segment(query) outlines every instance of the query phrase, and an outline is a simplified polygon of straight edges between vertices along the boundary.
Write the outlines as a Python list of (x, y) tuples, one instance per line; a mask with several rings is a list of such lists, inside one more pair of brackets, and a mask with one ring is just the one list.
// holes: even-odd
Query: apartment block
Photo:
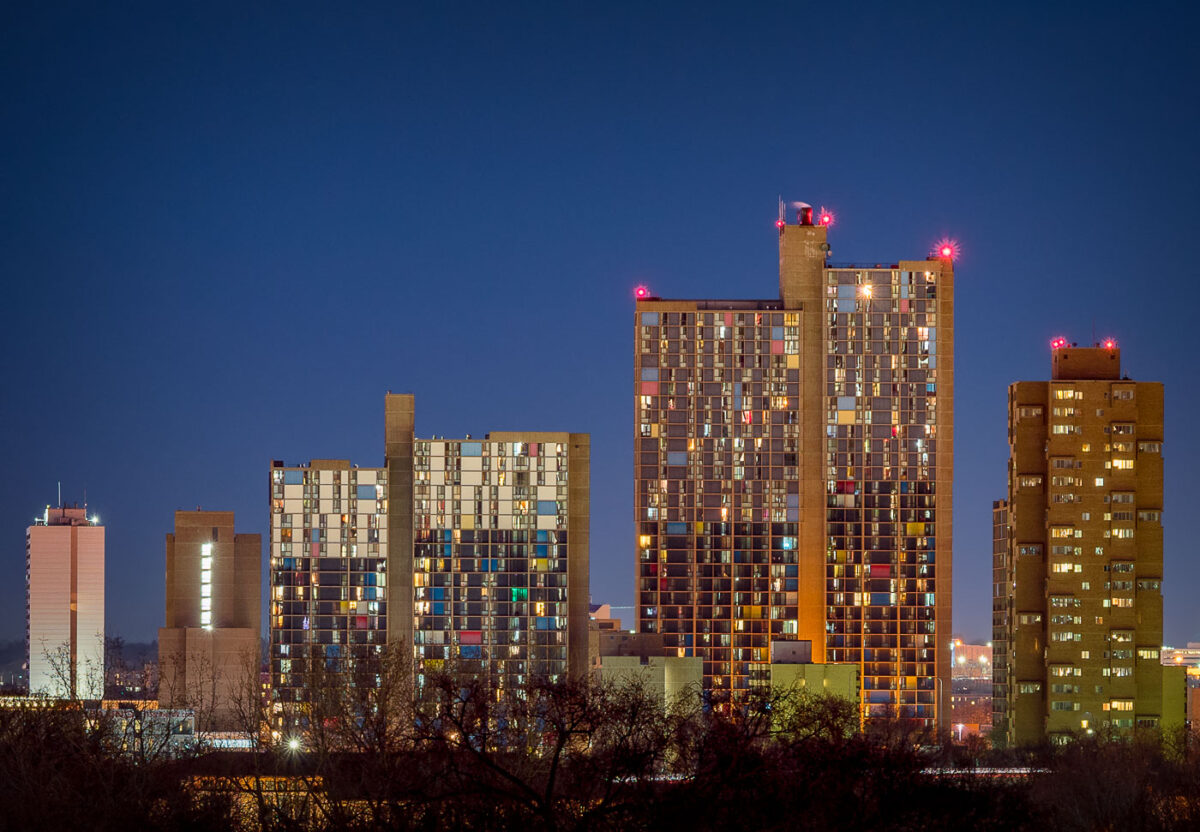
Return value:
[(159, 703), (164, 709), (193, 709), (199, 731), (253, 730), (256, 726), (249, 723), (258, 697), (261, 619), (261, 579), (262, 547), (261, 534), (236, 534), (233, 511), (176, 511), (173, 533), (166, 535), (166, 601), (165, 626), (158, 631)]
[(953, 249), (925, 259), (873, 265), (837, 265), (829, 262), (828, 228), (802, 207), (795, 225), (779, 220), (779, 297), (760, 300), (668, 300), (640, 291), (635, 314), (635, 492), (638, 630), (662, 634), (667, 655), (698, 656), (704, 660), (704, 685), (715, 704), (732, 700), (749, 687), (751, 665), (768, 661), (772, 640), (811, 641), (814, 661), (857, 664), (864, 717), (939, 720), (949, 692), (953, 413)]
[(558, 680), (569, 674), (582, 676), (588, 669), (588, 608), (590, 451), (588, 435), (564, 433), (494, 432), (481, 439), (421, 439), (414, 442), (413, 578), (412, 583), (414, 660), (419, 685), (427, 673), (450, 666), (488, 674), (500, 689), (519, 688), (532, 679)]
[(1009, 463), (1006, 531), (1009, 568), (1000, 587), (1010, 615), (996, 633), (1007, 646), (1004, 671), (997, 655), (997, 678), (1008, 678), (1008, 686), (995, 692), (1005, 698), (1007, 741), (1017, 744), (1064, 739), (1079, 733), (1122, 731), (1163, 725), (1162, 618), (1163, 385), (1132, 380), (1121, 373), (1121, 352), (1113, 341), (1081, 348), (1057, 338), (1053, 343), (1050, 381), (1022, 381), (1009, 386)]
[(270, 470), (270, 672), (275, 701), (281, 708), (307, 700), (313, 688), (356, 664), (377, 655), (388, 640), (388, 530), (389, 502), (388, 469), (353, 466), (348, 460), (315, 459), (305, 465), (287, 466), (276, 460)]
[(29, 691), (30, 695), (69, 699), (102, 699), (104, 687), (105, 593), (105, 530), (96, 517), (88, 518), (86, 507), (47, 506), (42, 517), (26, 530), (26, 650), (29, 672)]
[(312, 685), (327, 674), (349, 672), (390, 645), (411, 660), (415, 683), (423, 685), (429, 673), (448, 670), (487, 674), (500, 689), (517, 687), (533, 680), (588, 672), (588, 607), (590, 448), (588, 435), (562, 432), (494, 432), (480, 439), (415, 438), (415, 397), (389, 393), (385, 400), (385, 463), (379, 468), (358, 467), (345, 460), (315, 460), (301, 467), (275, 462), (271, 469), (271, 674), (277, 711), (305, 700)]

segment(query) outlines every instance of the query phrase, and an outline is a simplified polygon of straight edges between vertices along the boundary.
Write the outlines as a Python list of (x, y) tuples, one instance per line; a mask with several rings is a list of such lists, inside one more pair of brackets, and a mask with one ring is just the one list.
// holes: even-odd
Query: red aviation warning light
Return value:
[(828, 227), (834, 225), (835, 217), (833, 212), (823, 207), (820, 210), (818, 222), (822, 226)]
[(785, 221), (783, 218), (779, 218), (776, 222), (777, 229), (782, 230), (785, 226)]
[(644, 285), (640, 285), (635, 288), (634, 293), (636, 299), (645, 299), (649, 297), (650, 293), (648, 288)]
[(958, 243), (952, 239), (944, 238), (937, 242), (933, 248), (932, 254), (937, 257), (953, 260), (957, 259), (960, 253), (960, 249)]
[(1103, 341), (1103, 346), (1105, 349), (1112, 350), (1117, 347), (1117, 343), (1115, 339), (1111, 338), (1108, 338)]
[(1050, 343), (1052, 350), (1056, 350), (1066, 348), (1068, 345), (1067, 338), (1059, 336), (1053, 339)]

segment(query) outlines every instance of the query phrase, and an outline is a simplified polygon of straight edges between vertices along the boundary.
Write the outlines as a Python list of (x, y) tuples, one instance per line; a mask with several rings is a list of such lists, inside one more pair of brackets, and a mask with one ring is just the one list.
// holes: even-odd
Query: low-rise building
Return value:
[(686, 702), (689, 697), (699, 698), (702, 694), (703, 676), (703, 661), (698, 657), (664, 656), (662, 649), (662, 638), (660, 634), (638, 634), (613, 630), (598, 631), (600, 645), (597, 674), (602, 683), (620, 684), (635, 681), (658, 693), (666, 707)]

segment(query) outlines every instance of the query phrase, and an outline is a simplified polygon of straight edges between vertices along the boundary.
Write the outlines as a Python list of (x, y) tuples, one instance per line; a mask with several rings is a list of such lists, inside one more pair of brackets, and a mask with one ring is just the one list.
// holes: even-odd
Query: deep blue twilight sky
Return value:
[(378, 4), (6, 4), (0, 14), (0, 460), (0, 638), (20, 638), (23, 626), (23, 530), (62, 485), (65, 500), (87, 499), (108, 529), (108, 633), (151, 639), (163, 620), (163, 540), (177, 508), (233, 508), (242, 531), (266, 531), (268, 462), (342, 456), (368, 466), (382, 463), (384, 391), (416, 393), (419, 435), (529, 428), (592, 433), (592, 596), (626, 606), (632, 602), (632, 288), (642, 282), (664, 297), (773, 297), (777, 290), (776, 196), (834, 208), (833, 259), (876, 263), (923, 257), (942, 235), (958, 239), (954, 622), (967, 638), (990, 638), (990, 502), (1005, 491), (1007, 383), (1049, 375), (1049, 338), (1117, 337), (1130, 375), (1166, 383), (1166, 640), (1200, 640), (1200, 567), (1187, 531), (1200, 496), (1200, 454), (1188, 413), (1198, 414), (1196, 238), (1200, 167), (1195, 4), (988, 4), (691, 4)]

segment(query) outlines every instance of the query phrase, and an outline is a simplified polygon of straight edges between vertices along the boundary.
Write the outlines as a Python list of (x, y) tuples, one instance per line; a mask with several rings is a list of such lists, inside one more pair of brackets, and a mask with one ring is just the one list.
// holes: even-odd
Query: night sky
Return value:
[(1194, 363), (1200, 115), (1194, 3), (1155, 4), (949, 4), (589, 4), (430, 4), (423, 12), (393, 4), (287, 4), (5, 5), (0, 14), (0, 368), (0, 531), (0, 639), (23, 635), (24, 529), (62, 487), (65, 501), (86, 499), (107, 527), (108, 634), (149, 640), (163, 621), (164, 541), (177, 508), (235, 509), (240, 532), (267, 531), (267, 466), (328, 456), (381, 465), (385, 391), (416, 393), (418, 434), (458, 436), (508, 428), (592, 433), (592, 597), (632, 604), (632, 287), (644, 283), (662, 297), (776, 297), (776, 197), (834, 209), (833, 260), (872, 264), (924, 257), (943, 235), (958, 240), (954, 625), (968, 639), (990, 638), (991, 501), (1005, 494), (1007, 384), (1049, 377), (1049, 339), (1118, 338), (1131, 377), (1166, 382), (1165, 640), (1200, 640), (1200, 568), (1187, 530), (1200, 497), (1200, 455), (1188, 413), (1200, 413), (1200, 379)]

